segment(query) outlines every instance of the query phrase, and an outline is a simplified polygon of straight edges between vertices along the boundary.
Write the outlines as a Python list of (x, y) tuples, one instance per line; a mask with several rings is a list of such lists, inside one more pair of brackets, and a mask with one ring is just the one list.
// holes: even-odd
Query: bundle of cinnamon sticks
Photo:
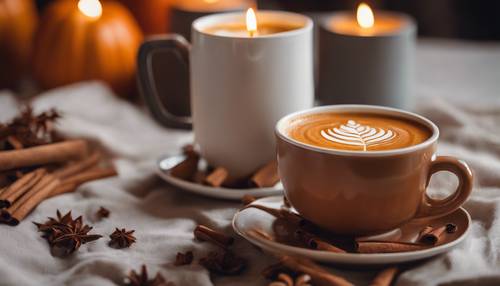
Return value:
[(16, 173), (15, 179), (9, 184), (2, 187), (0, 191), (0, 222), (6, 223), (10, 225), (17, 225), (38, 205), (46, 199), (66, 193), (74, 191), (77, 187), (86, 182), (116, 175), (114, 167), (104, 167), (98, 166), (102, 159), (101, 154), (97, 151), (89, 154), (89, 147), (87, 142), (83, 140), (68, 140), (61, 142), (48, 144), (24, 149), (5, 151), (0, 151), (0, 172), (12, 172)]
[(230, 179), (230, 172), (225, 168), (220, 166), (216, 167), (210, 167), (205, 170), (199, 170), (198, 167), (201, 157), (192, 145), (183, 146), (183, 153), (186, 158), (170, 170), (171, 175), (178, 178), (200, 184), (202, 184), (213, 187), (218, 187), (222, 186), (232, 188), (242, 189), (247, 188), (262, 188), (271, 187), (275, 185), (279, 182), (279, 178), (277, 166), (277, 162), (273, 160), (262, 166), (257, 170), (250, 177), (237, 180)]

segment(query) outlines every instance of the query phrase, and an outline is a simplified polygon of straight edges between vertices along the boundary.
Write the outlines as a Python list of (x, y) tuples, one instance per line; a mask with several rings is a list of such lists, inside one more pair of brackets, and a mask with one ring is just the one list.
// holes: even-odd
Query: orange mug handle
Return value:
[(459, 181), (458, 186), (455, 192), (449, 196), (443, 199), (432, 199), (425, 191), (423, 197), (422, 202), (415, 218), (422, 218), (424, 217), (429, 218), (445, 216), (459, 208), (468, 198), (472, 191), (473, 179), (473, 175), (471, 170), (465, 162), (456, 158), (447, 156), (436, 156), (432, 161), (427, 180), (426, 187), (428, 186), (432, 175), (440, 171), (447, 171), (456, 175)]

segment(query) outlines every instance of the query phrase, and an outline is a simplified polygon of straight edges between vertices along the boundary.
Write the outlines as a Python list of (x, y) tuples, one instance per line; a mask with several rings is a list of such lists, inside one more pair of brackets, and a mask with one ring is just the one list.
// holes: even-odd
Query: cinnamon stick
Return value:
[(12, 203), (24, 194), (36, 184), (46, 173), (45, 169), (40, 168), (24, 175), (9, 186), (5, 191), (0, 194), (0, 208), (9, 207), (13, 204)]
[(50, 198), (75, 191), (78, 186), (76, 184), (70, 183), (63, 183), (60, 185), (51, 192), (47, 198), (47, 199)]
[(356, 244), (356, 249), (358, 253), (390, 253), (403, 252), (414, 251), (424, 249), (429, 247), (422, 244), (401, 242), (381, 241), (357, 241)]
[(77, 161), (54, 172), (53, 174), (58, 177), (62, 179), (66, 178), (88, 169), (94, 166), (99, 162), (101, 158), (101, 154), (98, 152), (93, 152), (89, 157), (80, 161)]
[(228, 172), (225, 168), (221, 167), (218, 167), (212, 171), (204, 180), (204, 184), (214, 187), (220, 187), (226, 180), (228, 176)]
[(86, 141), (82, 140), (69, 140), (63, 142), (44, 145), (17, 150), (4, 151), (0, 152), (0, 171), (3, 171), (12, 169), (45, 164), (69, 161), (82, 158), (87, 152), (88, 147)]
[(275, 185), (279, 182), (278, 167), (277, 162), (278, 161), (274, 160), (265, 165), (256, 172), (251, 178), (251, 183), (256, 187), (260, 188), (271, 187)]
[(398, 271), (399, 270), (395, 267), (390, 267), (378, 273), (371, 283), (370, 282), (370, 286), (390, 286), (396, 275)]
[(345, 253), (346, 251), (337, 247), (332, 244), (317, 237), (312, 234), (307, 232), (303, 230), (298, 230), (297, 232), (296, 230), (296, 235), (299, 239), (300, 240), (310, 248), (312, 249), (331, 252), (336, 253)]
[(187, 180), (191, 179), (196, 172), (198, 168), (198, 164), (200, 157), (197, 153), (193, 152), (186, 154), (186, 159), (181, 162), (175, 166), (170, 170), (170, 174), (175, 177), (185, 180)]
[(206, 241), (214, 243), (219, 246), (223, 248), (225, 248), (233, 244), (234, 242), (234, 238), (229, 236), (225, 234), (214, 230), (206, 226), (202, 225), (198, 225), (194, 230), (194, 234), (195, 238), (201, 241)]
[(86, 171), (76, 175), (70, 177), (64, 180), (63, 181), (64, 184), (73, 184), (77, 186), (87, 182), (117, 175), (116, 169), (114, 167), (110, 167), (104, 168), (98, 167)]
[(427, 226), (420, 232), (419, 236), (420, 237), (416, 240), (422, 243), (433, 245), (434, 245), (438, 242), (442, 235), (446, 230), (446, 225), (435, 228), (431, 227), (432, 226)]
[(283, 265), (297, 272), (302, 273), (308, 274), (312, 279), (314, 285), (329, 286), (353, 286), (353, 284), (342, 277), (333, 274), (313, 262), (309, 260), (290, 257), (285, 255), (281, 260)]
[(11, 206), (8, 210), (11, 215), (11, 225), (17, 225), (21, 221), (37, 206), (44, 200), (48, 197), (48, 196), (61, 182), (55, 177), (49, 174), (44, 176), (44, 178), (32, 188), (24, 195)]

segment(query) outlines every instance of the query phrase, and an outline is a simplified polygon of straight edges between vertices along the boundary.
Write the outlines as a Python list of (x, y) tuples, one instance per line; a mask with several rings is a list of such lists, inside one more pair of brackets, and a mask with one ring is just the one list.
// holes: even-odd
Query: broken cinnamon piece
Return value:
[(430, 247), (426, 245), (414, 243), (399, 242), (383, 241), (357, 241), (356, 244), (356, 251), (359, 253), (389, 253), (404, 252), (420, 250)]
[(447, 225), (446, 223), (446, 232), (452, 234), (450, 233), (454, 233), (456, 232), (458, 228), (457, 225), (456, 225), (452, 223), (448, 223)]
[(8, 136), (7, 138), (7, 142), (11, 145), (13, 149), (18, 150), (23, 149), (24, 147), (22, 143), (17, 137), (13, 136)]
[(192, 153), (186, 154), (186, 159), (181, 162), (175, 166), (170, 170), (170, 174), (175, 177), (185, 180), (187, 180), (191, 179), (196, 172), (198, 168), (198, 163), (200, 159), (200, 156), (196, 153)]
[(201, 241), (205, 241), (214, 243), (219, 246), (223, 248), (225, 248), (233, 244), (234, 242), (234, 238), (223, 233), (214, 230), (206, 226), (202, 225), (198, 225), (194, 230), (194, 234), (195, 238)]
[(321, 239), (303, 230), (298, 229), (295, 234), (300, 241), (301, 241), (310, 248), (312, 249), (331, 252), (336, 253), (345, 253), (346, 251), (337, 247), (332, 244)]
[(0, 208), (7, 207), (11, 207), (12, 203), (24, 194), (38, 182), (46, 173), (45, 169), (40, 168), (24, 175), (9, 186), (0, 196)]
[[(37, 184), (28, 192), (11, 206), (8, 210), (11, 214), (12, 218), (11, 220), (14, 225), (16, 225), (21, 221), (49, 195), (60, 183), (58, 179), (51, 175), (47, 175), (39, 182), (41, 187), (37, 188)], [(46, 177), (46, 182), (42, 183)]]
[(52, 173), (56, 176), (63, 179), (74, 175), (78, 173), (86, 170), (94, 166), (99, 162), (101, 158), (101, 154), (98, 152), (93, 152), (88, 158), (78, 161), (77, 161), (62, 168)]
[(324, 285), (347, 286), (352, 286), (354, 285), (342, 277), (330, 273), (330, 272), (311, 261), (305, 259), (295, 258), (287, 256), (283, 256), (280, 261), (285, 266), (299, 273), (303, 273), (309, 275), (312, 279), (313, 285)]
[(192, 262), (194, 258), (194, 255), (192, 251), (188, 251), (185, 253), (178, 252), (176, 256), (176, 261), (175, 259), (174, 265), (177, 266), (190, 265)]
[(446, 226), (442, 226), (440, 227), (434, 228), (430, 226), (427, 226), (420, 232), (418, 240), (416, 241), (427, 244), (434, 245), (438, 242), (441, 236), (446, 230)]
[(245, 194), (242, 198), (241, 200), (243, 205), (246, 206), (250, 204), (256, 200), (256, 198), (255, 197), (248, 194)]
[(276, 160), (273, 160), (265, 165), (261, 168), (252, 176), (251, 181), (251, 182), (254, 186), (259, 188), (272, 187), (278, 183), (279, 181), (278, 169)]
[(49, 144), (17, 150), (4, 151), (0, 152), (0, 171), (10, 170), (12, 169), (47, 164), (52, 163), (65, 162), (71, 160), (79, 159), (85, 156), (87, 153), (88, 146), (86, 141), (82, 140), (70, 140), (61, 142)]
[(396, 275), (398, 271), (399, 270), (395, 267), (391, 267), (379, 272), (370, 284), (370, 286), (390, 286)]
[(74, 184), (78, 186), (82, 184), (87, 182), (105, 178), (115, 176), (117, 175), (116, 169), (113, 167), (107, 167), (105, 168), (98, 167), (88, 170), (76, 175), (74, 175), (64, 180), (63, 181), (64, 184)]
[(217, 168), (213, 170), (210, 174), (207, 175), (203, 182), (207, 185), (214, 187), (220, 187), (226, 180), (228, 176), (228, 172), (225, 168), (221, 167), (217, 167)]

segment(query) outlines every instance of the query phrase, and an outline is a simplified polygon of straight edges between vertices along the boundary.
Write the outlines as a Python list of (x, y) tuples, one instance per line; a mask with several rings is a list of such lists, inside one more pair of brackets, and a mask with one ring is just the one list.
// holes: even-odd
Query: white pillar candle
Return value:
[(322, 21), (320, 28), (319, 51), (319, 76), (318, 97), (320, 104), (342, 104), (346, 103), (383, 105), (411, 110), (414, 75), (414, 56), (416, 33), (416, 26), (414, 22), (409, 16), (399, 13), (380, 11), (372, 12), (368, 6), (361, 4), (358, 8), (357, 13), (349, 12), (337, 12)]

